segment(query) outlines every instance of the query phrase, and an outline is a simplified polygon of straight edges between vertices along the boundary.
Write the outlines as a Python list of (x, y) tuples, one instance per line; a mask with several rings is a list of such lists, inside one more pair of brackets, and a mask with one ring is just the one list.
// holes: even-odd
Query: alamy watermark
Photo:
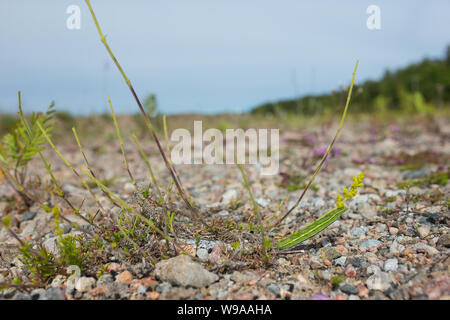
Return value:
[(375, 5), (371, 5), (367, 7), (366, 12), (369, 16), (366, 21), (366, 25), (369, 30), (380, 30), (381, 28), (381, 10), (379, 6)]
[(69, 16), (66, 21), (66, 25), (69, 30), (75, 30), (76, 28), (78, 31), (81, 27), (81, 10), (79, 6), (77, 5), (69, 5), (66, 10), (66, 13), (70, 15)]
[(256, 129), (250, 128), (245, 131), (242, 129), (226, 129), (224, 134), (220, 129), (210, 128), (203, 132), (203, 126), (202, 121), (194, 121), (194, 126), (193, 137), (189, 130), (180, 128), (173, 131), (170, 138), (172, 142), (177, 142), (171, 151), (171, 159), (174, 164), (248, 164), (259, 165), (261, 175), (274, 175), (278, 173), (279, 165), (279, 129)]

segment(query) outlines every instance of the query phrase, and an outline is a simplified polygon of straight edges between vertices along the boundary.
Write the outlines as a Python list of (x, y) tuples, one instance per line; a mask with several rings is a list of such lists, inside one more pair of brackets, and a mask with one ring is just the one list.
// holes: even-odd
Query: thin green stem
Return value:
[(156, 179), (154, 174), (150, 163), (148, 158), (142, 148), (135, 134), (131, 134), (133, 135), (131, 136), (139, 151), (141, 156), (147, 167), (151, 176), (152, 181), (160, 197), (162, 197), (162, 195)]
[(125, 167), (128, 173), (130, 181), (135, 187), (137, 191), (137, 185), (131, 172), (128, 163), (127, 158), (125, 153), (123, 140), (121, 135), (119, 127), (114, 110), (111, 101), (110, 97), (108, 95), (108, 103), (109, 103), (112, 114), (113, 119), (119, 141)]
[(357, 68), (358, 66), (358, 61), (357, 59), (354, 71), (352, 75), (352, 79), (351, 84), (347, 98), (346, 104), (343, 113), (340, 124), (335, 135), (333, 139), (329, 145), (326, 152), (322, 158), (320, 162), (312, 176), (308, 182), (302, 193), (299, 197), (295, 204), (285, 213), (281, 219), (280, 219), (270, 227), (270, 229), (274, 228), (280, 224), (300, 203), (304, 196), (306, 192), (314, 181), (316, 176), (324, 164), (332, 149), (343, 126), (345, 118), (347, 113), (348, 107), (350, 103), (353, 86)]

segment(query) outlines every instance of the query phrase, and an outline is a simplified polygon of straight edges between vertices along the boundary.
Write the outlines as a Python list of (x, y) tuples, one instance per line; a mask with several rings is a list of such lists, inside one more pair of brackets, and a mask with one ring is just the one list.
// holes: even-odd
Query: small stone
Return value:
[(232, 275), (230, 277), (231, 280), (238, 284), (246, 284), (250, 282), (251, 281), (260, 279), (258, 278), (260, 277), (256, 274), (250, 271), (245, 271), (241, 272), (237, 271), (234, 271)]
[(158, 292), (153, 292), (151, 291), (146, 293), (147, 297), (151, 300), (156, 300), (160, 297), (160, 293)]
[(225, 210), (222, 210), (217, 213), (221, 216), (228, 216), (229, 215), (229, 211)]
[(59, 287), (64, 284), (64, 283), (66, 279), (67, 278), (61, 275), (58, 275), (52, 280), (51, 285), (53, 287)]
[(390, 288), (390, 284), (391, 280), (388, 274), (384, 272), (376, 272), (367, 279), (367, 287), (372, 290), (377, 290), (384, 291)]
[(335, 265), (344, 266), (345, 266), (345, 263), (347, 259), (347, 257), (343, 256), (341, 256), (341, 257), (334, 260)]
[(392, 243), (392, 245), (390, 247), (390, 253), (395, 254), (399, 254), (403, 252), (405, 250), (405, 246), (401, 244), (394, 240)]
[(340, 257), (341, 255), (342, 257), (342, 253), (334, 248), (335, 247), (324, 247), (319, 250), (319, 254), (322, 260), (332, 260)]
[(112, 271), (117, 273), (118, 271), (119, 273), (120, 268), (120, 264), (116, 263), (112, 263), (108, 265), (106, 270), (107, 270), (108, 273), (112, 272)]
[(428, 226), (420, 226), (418, 227), (417, 228), (417, 232), (422, 239), (429, 235), (429, 234), (431, 230), (432, 229)]
[(83, 293), (86, 292), (95, 287), (96, 282), (95, 278), (89, 277), (80, 277), (77, 281), (75, 285), (75, 289), (78, 291)]
[(114, 282), (114, 280), (111, 274), (104, 274), (99, 277), (98, 278), (97, 282), (97, 286), (100, 286)]
[(359, 289), (354, 286), (350, 284), (345, 284), (341, 286), (340, 287), (339, 289), (343, 292), (347, 294), (353, 294), (355, 295), (359, 293)]
[(366, 249), (374, 248), (379, 246), (383, 243), (377, 240), (369, 239), (361, 243), (359, 247), (361, 250)]
[(180, 255), (179, 256), (158, 262), (155, 267), (155, 273), (157, 277), (163, 281), (168, 281), (174, 285), (200, 287), (207, 286), (215, 282), (220, 278), (217, 275), (206, 270), (198, 263), (193, 261), (188, 255)]
[(46, 239), (43, 243), (44, 248), (45, 248), (51, 253), (54, 255), (58, 255), (59, 254), (58, 241), (58, 237), (53, 237)]
[(236, 200), (238, 196), (238, 192), (234, 189), (230, 189), (225, 192), (222, 197), (222, 204), (227, 205), (231, 202)]
[(449, 248), (450, 246), (450, 234), (448, 233), (439, 237), (439, 239), (437, 243), (438, 245), (443, 246), (447, 248)]
[(48, 300), (65, 300), (65, 294), (63, 289), (56, 287), (49, 287), (51, 288), (47, 289), (45, 294)]
[(358, 227), (358, 228), (353, 229), (353, 231), (351, 233), (353, 237), (358, 238), (362, 235), (365, 235), (367, 230), (367, 228)]
[(46, 295), (46, 291), (44, 289), (40, 288), (38, 289), (34, 289), (31, 293), (31, 300), (48, 300)]
[(124, 283), (131, 283), (132, 279), (133, 281), (133, 276), (128, 270), (124, 271), (117, 276), (116, 281)]
[(345, 269), (345, 276), (347, 276), (349, 278), (354, 278), (356, 275), (356, 271), (352, 264), (348, 264)]
[(31, 220), (36, 216), (36, 212), (27, 211), (23, 213), (22, 212), (21, 221), (22, 222), (26, 221)]
[(397, 235), (399, 231), (399, 229), (394, 227), (390, 227), (389, 229), (389, 233), (392, 235)]
[(136, 188), (135, 187), (132, 183), (128, 182), (126, 183), (125, 183), (123, 187), (123, 191), (127, 194), (131, 194), (135, 192)]
[(276, 284), (274, 283), (267, 285), (267, 289), (273, 293), (276, 297), (279, 297), (281, 292), (280, 287)]
[(269, 205), (269, 203), (266, 199), (262, 198), (257, 198), (256, 201), (259, 206), (264, 207), (265, 207)]
[(366, 273), (369, 274), (373, 274), (380, 273), (381, 271), (380, 267), (376, 265), (371, 265), (367, 268)]
[(421, 252), (419, 251), (425, 252), (429, 255), (431, 256), (437, 254), (439, 254), (439, 251), (435, 248), (421, 242), (418, 243), (413, 246), (414, 250)]
[(387, 259), (384, 263), (384, 269), (386, 272), (393, 271), (393, 272), (397, 271), (398, 267), (398, 260), (395, 258), (391, 259)]
[(196, 253), (198, 258), (202, 259), (203, 260), (207, 260), (209, 255), (208, 250), (205, 248), (198, 248)]
[(31, 300), (31, 296), (29, 294), (18, 291), (14, 295), (11, 299), (14, 300)]

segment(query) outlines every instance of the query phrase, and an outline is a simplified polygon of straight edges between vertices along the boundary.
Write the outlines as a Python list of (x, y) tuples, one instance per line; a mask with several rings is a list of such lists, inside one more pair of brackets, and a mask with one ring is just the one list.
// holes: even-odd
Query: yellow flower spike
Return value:
[(362, 184), (364, 177), (364, 173), (360, 173), (360, 174), (354, 177), (353, 178), (353, 182), (351, 186), (350, 187), (350, 191), (346, 188), (344, 188), (344, 197), (340, 194), (338, 194), (336, 202), (336, 208), (340, 208), (344, 207), (345, 201), (349, 200), (353, 198), (357, 195), (358, 189), (360, 187), (364, 184)]

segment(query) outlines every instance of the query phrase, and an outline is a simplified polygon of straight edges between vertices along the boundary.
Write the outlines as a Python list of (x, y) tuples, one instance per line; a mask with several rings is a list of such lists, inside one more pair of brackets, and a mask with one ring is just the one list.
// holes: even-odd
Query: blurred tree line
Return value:
[[(387, 70), (383, 77), (377, 81), (369, 80), (359, 85), (355, 85), (352, 97), (352, 107), (353, 111), (369, 112), (393, 110), (414, 111), (421, 113), (426, 113), (436, 107), (448, 106), (450, 101), (450, 46), (448, 46), (444, 59), (426, 59), (393, 72)], [(348, 88), (339, 88), (341, 89), (325, 95), (307, 96), (297, 99), (285, 100), (272, 103), (268, 103), (258, 106), (251, 111), (254, 114), (266, 114), (293, 113), (309, 115), (322, 112), (329, 109), (341, 106), (345, 103)]]

